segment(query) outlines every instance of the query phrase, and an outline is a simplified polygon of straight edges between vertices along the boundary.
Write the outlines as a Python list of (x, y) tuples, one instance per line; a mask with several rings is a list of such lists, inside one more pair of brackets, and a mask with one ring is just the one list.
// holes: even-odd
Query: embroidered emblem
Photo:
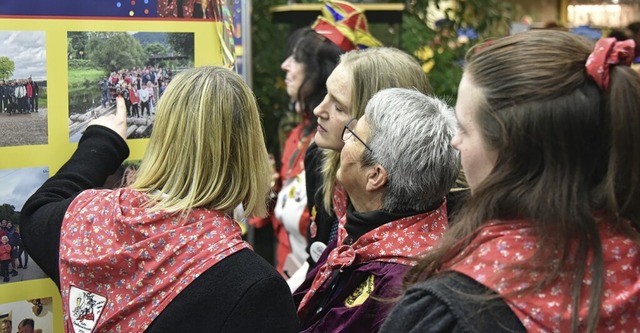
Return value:
[(369, 275), (365, 281), (355, 290), (353, 294), (346, 298), (345, 302), (345, 306), (350, 308), (362, 305), (369, 297), (373, 291), (375, 286), (374, 283), (374, 275)]
[(69, 292), (68, 305), (69, 303), (69, 313), (71, 321), (73, 325), (73, 331), (77, 333), (88, 333), (93, 331), (107, 302), (107, 298), (101, 295), (94, 293), (72, 286), (71, 285)]

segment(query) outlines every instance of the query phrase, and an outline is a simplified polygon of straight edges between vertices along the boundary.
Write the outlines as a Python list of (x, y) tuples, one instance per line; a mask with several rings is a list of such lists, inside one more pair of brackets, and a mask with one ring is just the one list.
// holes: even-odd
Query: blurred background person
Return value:
[[(340, 55), (357, 47), (347, 36), (356, 34), (355, 18), (365, 19), (361, 11), (347, 2), (335, 1), (327, 1), (323, 10), (323, 14), (311, 28), (302, 28), (295, 31), (289, 41), (290, 54), (280, 66), (286, 73), (285, 80), (286, 90), (291, 100), (296, 117), (299, 121), (287, 136), (284, 145), (277, 179), (274, 183), (275, 201), (271, 222), (277, 239), (276, 260), (276, 269), (286, 277), (291, 277), (307, 259), (307, 233), (310, 217), (305, 169), (305, 156), (309, 147), (313, 142), (317, 126), (317, 120), (313, 111), (323, 99), (327, 92), (326, 83), (328, 77), (336, 66)], [(329, 24), (326, 17), (330, 14), (333, 19), (333, 13), (344, 13), (343, 21), (350, 20), (350, 24), (333, 21)], [(360, 47), (376, 46), (380, 43), (372, 38), (361, 43)], [(257, 227), (263, 227), (268, 221), (254, 219), (250, 222)], [(292, 283), (292, 291), (302, 281), (300, 279)], [(344, 30), (337, 29), (334, 25), (340, 25)]]

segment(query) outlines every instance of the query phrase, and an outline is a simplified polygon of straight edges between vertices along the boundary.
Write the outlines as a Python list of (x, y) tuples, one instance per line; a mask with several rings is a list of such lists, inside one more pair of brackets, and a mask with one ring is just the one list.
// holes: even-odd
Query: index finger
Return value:
[(117, 97), (116, 98), (116, 118), (123, 119), (127, 120), (126, 119), (127, 115), (127, 112), (125, 102), (123, 97), (119, 96)]

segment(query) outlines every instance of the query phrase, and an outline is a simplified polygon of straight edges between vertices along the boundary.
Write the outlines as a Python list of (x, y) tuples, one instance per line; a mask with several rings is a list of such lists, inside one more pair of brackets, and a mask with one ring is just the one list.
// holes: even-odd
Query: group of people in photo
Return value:
[[(187, 69), (167, 79), (166, 71), (156, 67), (116, 71), (104, 80), (103, 104), (115, 102), (116, 112), (91, 121), (71, 158), (25, 202), (20, 218), (23, 241), (31, 256), (60, 289), (66, 332), (80, 326), (88, 331), (185, 332), (635, 332), (640, 326), (640, 75), (631, 67), (637, 43), (607, 37), (594, 42), (567, 31), (542, 29), (523, 32), (478, 44), (467, 53), (454, 107), (433, 92), (432, 84), (416, 58), (396, 48), (386, 47), (369, 33), (365, 16), (356, 6), (344, 1), (325, 1), (323, 15), (311, 26), (298, 29), (290, 37), (288, 53), (281, 65), (292, 110), (300, 120), (285, 139), (276, 171), (270, 160), (256, 97), (240, 76), (225, 67), (209, 66)], [(122, 186), (105, 186), (129, 156), (126, 118), (155, 110), (155, 124), (141, 163)], [(240, 207), (254, 228), (273, 226), (276, 263), (266, 262), (245, 239), (233, 213)], [(142, 108), (142, 91), (150, 105)]]
[(0, 110), (10, 115), (15, 114), (33, 113), (39, 111), (38, 98), (40, 88), (37, 82), (33, 81), (31, 75), (26, 79), (19, 79), (7, 81), (4, 80), (0, 81)]
[(173, 75), (172, 69), (153, 66), (147, 66), (142, 68), (134, 68), (129, 70), (123, 69), (106, 76), (98, 82), (102, 98), (102, 106), (115, 105), (116, 96), (122, 96), (126, 102), (127, 113), (129, 117), (145, 117), (145, 111), (148, 118), (152, 115), (157, 101), (164, 92)]
[(0, 223), (0, 275), (3, 279), (3, 282), (9, 282), (11, 278), (18, 275), (17, 269), (27, 269), (29, 259), (28, 255), (23, 246), (19, 228), (10, 220), (3, 219)]

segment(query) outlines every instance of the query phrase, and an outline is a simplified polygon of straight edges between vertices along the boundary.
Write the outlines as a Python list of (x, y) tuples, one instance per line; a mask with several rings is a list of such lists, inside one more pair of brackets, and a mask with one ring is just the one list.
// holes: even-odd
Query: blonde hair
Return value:
[[(341, 56), (340, 64), (352, 74), (351, 91), (351, 101), (349, 109), (351, 117), (359, 119), (364, 113), (367, 103), (378, 91), (388, 88), (405, 88), (414, 89), (425, 94), (430, 94), (431, 88), (428, 79), (416, 59), (398, 49), (387, 47), (379, 47), (349, 52)], [(332, 150), (325, 150), (322, 171), (324, 177), (323, 190), (323, 203), (327, 212), (332, 213), (332, 195), (335, 187), (336, 173), (339, 167), (340, 153)]]
[(258, 108), (254, 96), (249, 88), (238, 75), (223, 67), (201, 67), (184, 71), (175, 77), (168, 86), (158, 104), (154, 128), (144, 157), (131, 188), (147, 193), (152, 202), (148, 206), (154, 210), (163, 210), (171, 212), (186, 212), (196, 207), (231, 213), (239, 204), (243, 204), (247, 216), (266, 216), (266, 201), (271, 175)]

